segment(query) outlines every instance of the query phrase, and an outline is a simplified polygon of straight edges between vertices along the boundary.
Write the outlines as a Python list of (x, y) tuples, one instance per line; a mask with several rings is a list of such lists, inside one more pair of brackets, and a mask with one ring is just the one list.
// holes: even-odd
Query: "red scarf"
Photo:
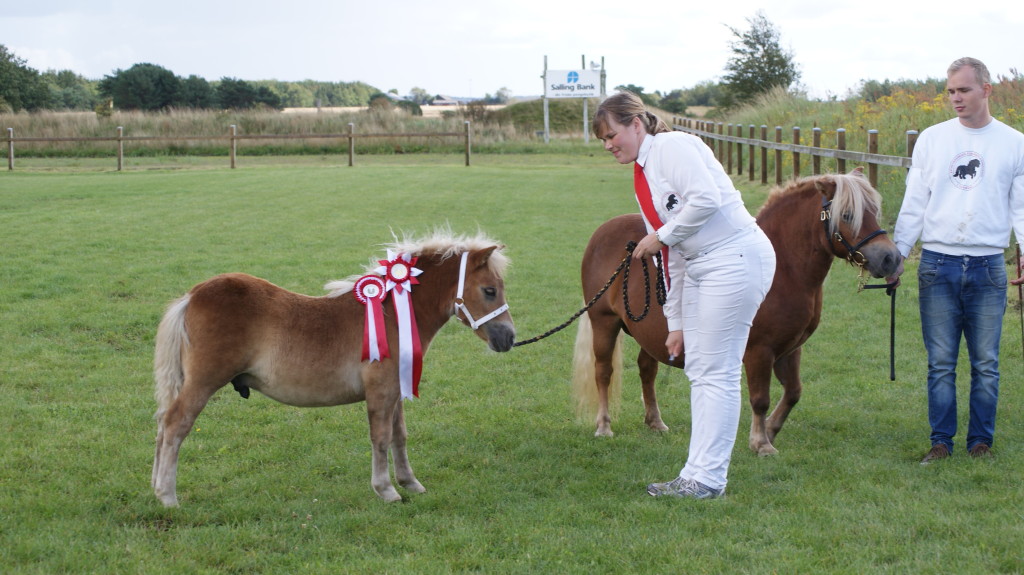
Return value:
[[(635, 161), (634, 166), (634, 186), (635, 194), (643, 216), (649, 227), (655, 230), (660, 229), (664, 224), (661, 220), (655, 207), (649, 185), (644, 174), (643, 167)], [(668, 271), (668, 261), (669, 250), (668, 246), (663, 246), (661, 251), (662, 259), (662, 267), (665, 279), (666, 289), (671, 289), (670, 279)]]

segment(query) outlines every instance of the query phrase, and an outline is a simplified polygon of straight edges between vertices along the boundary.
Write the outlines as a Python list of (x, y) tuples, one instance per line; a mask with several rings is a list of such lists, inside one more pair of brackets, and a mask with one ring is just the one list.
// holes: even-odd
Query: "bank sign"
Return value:
[(580, 70), (547, 70), (545, 77), (545, 98), (593, 98), (600, 97), (600, 71)]

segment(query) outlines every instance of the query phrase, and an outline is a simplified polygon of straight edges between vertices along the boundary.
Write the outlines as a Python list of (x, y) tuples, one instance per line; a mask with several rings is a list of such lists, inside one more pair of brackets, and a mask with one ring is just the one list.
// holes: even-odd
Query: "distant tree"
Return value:
[(631, 92), (635, 94), (648, 106), (656, 106), (660, 98), (656, 95), (648, 94), (644, 93), (644, 89), (642, 86), (638, 86), (631, 84), (624, 85), (615, 86), (615, 90)]
[(385, 93), (378, 92), (371, 96), (367, 103), (368, 107), (372, 110), (390, 110), (393, 106), (391, 98)]
[(399, 108), (404, 110), (413, 116), (422, 116), (423, 112), (421, 107), (418, 103), (407, 100), (399, 100), (394, 103)]
[(25, 110), (31, 111), (48, 108), (51, 103), (51, 92), (47, 83), (42, 78), (38, 71), (26, 66), (26, 61), (18, 57), (7, 49), (4, 45), (0, 44), (0, 111), (7, 107), (14, 112)]
[(281, 98), (272, 88), (265, 86), (259, 86), (256, 90), (256, 105), (279, 110), (282, 108)]
[(189, 108), (196, 109), (210, 109), (215, 107), (216, 101), (214, 89), (206, 79), (195, 75), (191, 75), (181, 81), (179, 101), (179, 105)]
[(423, 105), (429, 103), (432, 97), (426, 90), (418, 87), (413, 87), (410, 91), (408, 95), (409, 100), (417, 104)]
[(113, 75), (104, 77), (99, 84), (99, 90), (101, 95), (112, 99), (115, 107), (125, 110), (135, 110), (154, 111), (167, 109), (180, 103), (181, 80), (169, 70), (157, 65), (146, 63), (134, 64), (129, 70), (116, 70)]
[(670, 92), (661, 97), (658, 107), (668, 112), (680, 115), (685, 115), (687, 107), (685, 100), (685, 94), (683, 90), (678, 89)]
[(51, 107), (55, 109), (82, 110), (93, 110), (100, 100), (96, 90), (96, 83), (76, 74), (70, 70), (55, 71), (49, 70), (42, 74), (42, 78), (49, 87), (51, 95)]
[(880, 82), (876, 80), (861, 80), (859, 88), (850, 94), (853, 99), (861, 99), (867, 102), (875, 102), (884, 97), (891, 96), (897, 92), (907, 92), (921, 95), (922, 100), (931, 99), (936, 95), (945, 92), (946, 79), (929, 78), (924, 80), (902, 80), (893, 81), (886, 79)]
[(687, 106), (705, 106), (712, 107), (720, 105), (720, 100), (724, 89), (721, 83), (709, 80), (699, 83), (694, 87), (684, 91), (685, 96), (684, 101)]
[(493, 96), (488, 93), (481, 99), (476, 102), (485, 105), (497, 105), (508, 104), (511, 99), (511, 92), (507, 87), (502, 87)]
[(779, 86), (786, 89), (799, 80), (800, 74), (794, 62), (794, 55), (780, 46), (780, 33), (760, 9), (754, 17), (746, 19), (751, 29), (744, 31), (728, 27), (736, 39), (729, 44), (733, 54), (725, 66), (726, 73), (722, 79), (725, 90), (724, 104), (729, 107), (751, 101), (757, 96)]
[(220, 108), (227, 109), (247, 109), (254, 106), (256, 92), (252, 85), (243, 80), (228, 77), (224, 77), (215, 85), (215, 91), (217, 103)]
[(281, 108), (281, 98), (267, 86), (256, 86), (246, 81), (238, 79), (225, 77), (221, 79), (214, 89), (217, 103), (222, 109), (249, 109), (261, 106), (277, 109)]

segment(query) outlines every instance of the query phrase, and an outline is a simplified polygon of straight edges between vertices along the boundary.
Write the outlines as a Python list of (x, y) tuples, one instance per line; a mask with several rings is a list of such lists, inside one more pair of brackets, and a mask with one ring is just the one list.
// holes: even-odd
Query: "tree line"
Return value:
[(382, 95), (380, 90), (362, 82), (326, 82), (307, 80), (299, 82), (267, 81), (249, 81), (226, 77), (212, 82), (195, 75), (182, 77), (163, 67), (148, 63), (136, 64), (126, 70), (119, 69), (99, 80), (91, 80), (69, 70), (39, 72), (27, 66), (25, 61), (0, 44), (0, 112), (53, 110), (96, 111), (102, 113), (111, 109), (153, 111), (174, 108), (211, 109), (234, 109), (330, 106), (366, 106), (376, 96)]

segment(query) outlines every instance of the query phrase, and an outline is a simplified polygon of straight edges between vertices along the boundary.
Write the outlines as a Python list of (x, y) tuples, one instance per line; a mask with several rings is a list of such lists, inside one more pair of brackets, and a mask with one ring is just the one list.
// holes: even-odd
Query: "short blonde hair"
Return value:
[(991, 77), (988, 69), (986, 65), (978, 59), (970, 57), (964, 57), (956, 60), (950, 65), (947, 71), (947, 76), (954, 74), (964, 67), (969, 66), (974, 70), (978, 83), (983, 86), (991, 83)]

